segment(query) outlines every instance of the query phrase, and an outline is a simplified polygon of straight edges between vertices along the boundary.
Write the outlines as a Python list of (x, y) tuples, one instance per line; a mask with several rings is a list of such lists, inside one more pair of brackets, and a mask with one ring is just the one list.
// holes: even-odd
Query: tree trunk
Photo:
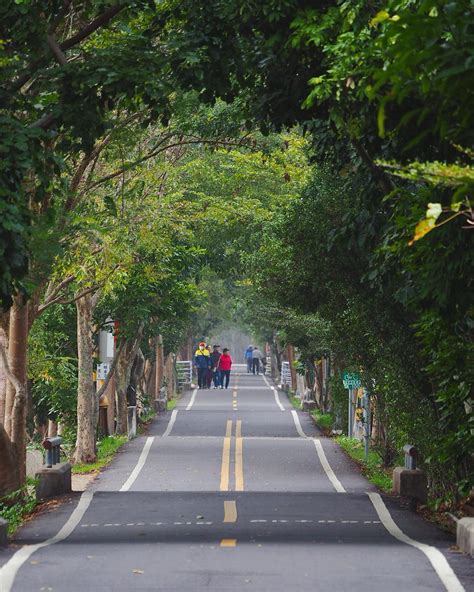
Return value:
[(96, 299), (89, 293), (76, 300), (77, 318), (78, 366), (77, 426), (77, 435), (74, 462), (79, 463), (89, 463), (96, 461), (96, 433), (98, 417), (98, 400), (93, 379), (93, 359), (92, 318)]
[(122, 348), (117, 360), (116, 373), (115, 377), (116, 381), (116, 410), (117, 416), (116, 433), (121, 434), (127, 434), (128, 430), (127, 421), (127, 390), (130, 383), (130, 379), (132, 366), (138, 351), (143, 334), (143, 324), (141, 324), (138, 329), (134, 339), (127, 341)]
[(158, 335), (156, 339), (156, 348), (155, 371), (155, 386), (154, 397), (157, 401), (160, 397), (160, 390), (163, 385), (164, 371), (164, 363), (163, 340), (162, 335)]
[[(5, 417), (5, 410), (6, 396), (7, 382), (6, 373), (1, 362), (0, 365), (0, 424), (4, 425)], [(0, 345), (3, 345), (5, 351), (8, 351), (9, 320), (10, 313), (8, 311), (4, 313), (0, 312)]]
[(167, 396), (168, 400), (174, 397), (176, 393), (176, 379), (175, 368), (174, 361), (175, 363), (175, 358), (174, 354), (170, 353), (166, 358), (164, 365), (164, 377), (166, 381)]
[(17, 294), (14, 298), (14, 303), (10, 310), (8, 364), (12, 380), (8, 380), (6, 388), (5, 407), (5, 430), (11, 442), (16, 447), (16, 452), (20, 482), (23, 483), (26, 477), (26, 435), (27, 391), (26, 383), (27, 377), (27, 348), (28, 326), (28, 309), (22, 296)]
[(287, 355), (289, 363), (289, 366), (292, 384), (292, 390), (296, 392), (297, 386), (297, 375), (296, 370), (294, 365), (295, 359), (295, 350), (294, 345), (288, 344), (287, 349)]
[(20, 474), (18, 468), (18, 461), (14, 445), (13, 447), (3, 425), (0, 424), (0, 497), (17, 490), (20, 488)]

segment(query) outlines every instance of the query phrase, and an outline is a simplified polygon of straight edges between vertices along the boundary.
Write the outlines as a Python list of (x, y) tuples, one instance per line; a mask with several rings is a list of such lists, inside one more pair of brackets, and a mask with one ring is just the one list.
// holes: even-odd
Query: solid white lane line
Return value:
[(179, 410), (175, 409), (172, 412), (168, 425), (162, 437), (168, 437), (170, 434), (176, 420), (177, 415)]
[(195, 401), (196, 396), (198, 391), (198, 389), (194, 389), (191, 399), (189, 403), (186, 408), (186, 410), (190, 410), (192, 407)]
[(132, 485), (135, 481), (143, 467), (146, 461), (149, 451), (154, 440), (154, 437), (148, 437), (145, 443), (137, 463), (131, 474), (122, 486), (119, 491), (128, 491)]
[(269, 383), (265, 375), (262, 375), (263, 379), (267, 386), (269, 388), (273, 391), (276, 404), (277, 404), (281, 411), (285, 411), (285, 409), (281, 402), (279, 398), (278, 390), (273, 386)]
[(2, 592), (11, 592), (16, 575), (21, 566), (29, 559), (34, 552), (44, 547), (49, 546), (64, 540), (70, 535), (82, 519), (92, 500), (93, 496), (93, 492), (89, 491), (85, 491), (82, 495), (76, 507), (67, 521), (57, 534), (53, 537), (41, 543), (30, 545), (26, 545), (19, 549), (0, 570), (0, 579)]
[(383, 525), (392, 536), (402, 542), (418, 549), (426, 556), (448, 592), (465, 592), (465, 589), (452, 569), (444, 555), (436, 548), (430, 545), (416, 541), (403, 533), (394, 521), (389, 512), (380, 495), (374, 492), (367, 493)]
[(302, 428), (297, 412), (293, 409), (291, 412), (296, 429), (300, 437), (305, 438), (306, 440), (307, 437)]
[(272, 387), (273, 390), (276, 403), (280, 409), (281, 411), (285, 411), (285, 409), (281, 403), (279, 397), (277, 389), (274, 387)]
[(318, 456), (322, 466), (328, 478), (331, 482), (333, 486), (338, 493), (346, 493), (346, 491), (334, 473), (327, 459), (323, 448), (321, 442), (317, 439), (313, 439), (313, 442), (317, 451)]

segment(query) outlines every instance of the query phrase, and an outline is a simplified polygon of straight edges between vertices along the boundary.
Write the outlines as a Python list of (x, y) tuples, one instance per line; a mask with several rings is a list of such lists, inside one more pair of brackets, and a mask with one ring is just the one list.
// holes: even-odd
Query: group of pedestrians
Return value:
[(266, 359), (260, 350), (256, 347), (249, 345), (245, 352), (245, 358), (247, 365), (247, 372), (255, 375), (259, 375), (261, 367), (263, 375), (265, 372)]
[(227, 389), (229, 385), (232, 362), (232, 358), (228, 348), (224, 348), (221, 354), (220, 345), (214, 345), (211, 352), (211, 347), (204, 342), (200, 342), (194, 356), (194, 362), (197, 372), (199, 389), (209, 389), (213, 385), (215, 389)]

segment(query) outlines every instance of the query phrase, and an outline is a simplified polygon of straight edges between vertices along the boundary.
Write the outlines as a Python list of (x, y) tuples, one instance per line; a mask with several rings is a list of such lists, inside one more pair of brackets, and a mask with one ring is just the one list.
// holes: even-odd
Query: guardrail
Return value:
[(185, 384), (192, 384), (192, 372), (193, 370), (191, 361), (176, 361), (176, 369), (177, 373), (178, 385), (181, 389)]
[(286, 385), (291, 389), (293, 385), (292, 384), (292, 380), (291, 376), (290, 365), (288, 361), (283, 361), (282, 364), (281, 379), (281, 383), (282, 385)]
[(45, 448), (46, 456), (45, 463), (47, 468), (52, 468), (53, 465), (60, 463), (60, 446), (62, 443), (62, 438), (58, 436), (54, 437), (49, 437), (44, 439), (42, 443), (44, 450)]

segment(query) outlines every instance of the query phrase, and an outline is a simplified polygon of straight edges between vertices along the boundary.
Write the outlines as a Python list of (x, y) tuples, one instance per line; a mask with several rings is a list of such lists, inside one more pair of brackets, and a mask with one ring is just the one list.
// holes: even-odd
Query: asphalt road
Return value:
[(293, 411), (285, 395), (278, 392), (261, 378), (233, 372), (230, 390), (205, 390), (186, 394), (173, 412), (157, 418), (148, 434), (127, 444), (86, 493), (71, 495), (65, 502), (44, 512), (20, 530), (14, 544), (0, 553), (0, 592), (166, 591), (193, 592), (205, 591), (312, 592), (322, 591), (349, 592), (380, 590), (390, 592), (474, 590), (473, 560), (450, 549), (453, 539), (407, 510), (401, 509), (397, 501), (379, 495), (331, 440), (320, 437), (307, 415)]

